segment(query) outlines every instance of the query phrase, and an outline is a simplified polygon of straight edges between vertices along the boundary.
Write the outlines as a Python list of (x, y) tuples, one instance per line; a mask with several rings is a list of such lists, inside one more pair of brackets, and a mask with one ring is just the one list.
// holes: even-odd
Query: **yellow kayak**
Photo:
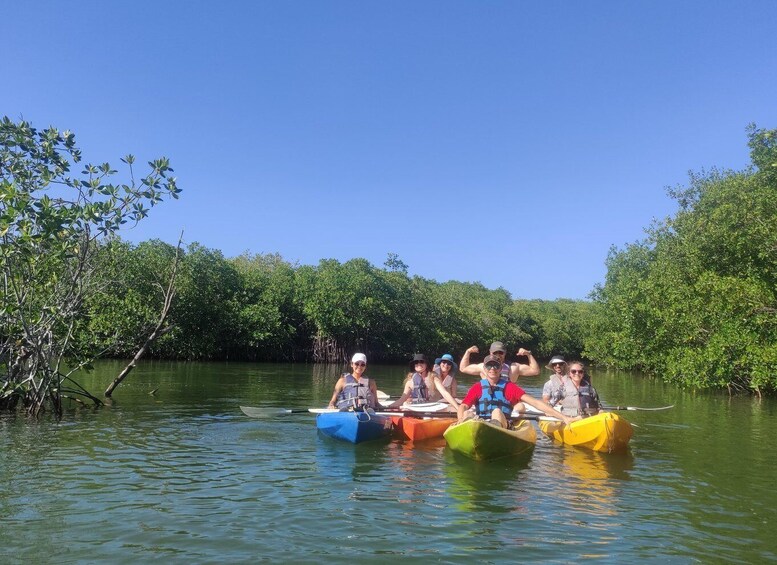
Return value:
[(552, 421), (539, 421), (539, 427), (548, 437), (565, 444), (591, 449), (595, 451), (606, 452), (625, 451), (633, 434), (632, 425), (626, 420), (613, 412), (604, 412), (593, 416), (589, 417), (566, 426), (562, 422)]

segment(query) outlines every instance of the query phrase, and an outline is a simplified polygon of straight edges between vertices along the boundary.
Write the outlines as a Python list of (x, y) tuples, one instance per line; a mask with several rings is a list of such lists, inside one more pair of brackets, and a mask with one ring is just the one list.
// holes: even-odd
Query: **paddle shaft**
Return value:
[(632, 411), (656, 411), (670, 409), (674, 407), (674, 405), (668, 405), (670, 406), (658, 407), (645, 407), (623, 406), (602, 406), (602, 410), (609, 411), (617, 411), (621, 410)]
[(428, 412), (392, 410), (375, 411), (377, 415), (391, 416), (414, 417), (417, 418), (457, 418), (457, 412)]

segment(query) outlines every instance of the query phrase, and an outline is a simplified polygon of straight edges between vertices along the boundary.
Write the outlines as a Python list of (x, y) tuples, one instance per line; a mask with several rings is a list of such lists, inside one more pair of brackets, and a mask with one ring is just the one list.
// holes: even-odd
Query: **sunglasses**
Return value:
[(486, 365), (486, 367), (487, 370), (499, 369), (501, 368), (500, 365), (494, 364), (490, 364)]
[(357, 362), (353, 364), (356, 366), (366, 366), (366, 363), (364, 362)]
[(452, 366), (453, 365), (452, 362), (448, 361), (441, 361), (440, 364), (443, 365), (448, 365)]
[(572, 374), (585, 374), (585, 371), (583, 370), (576, 370), (575, 369), (568, 371)]
[(553, 363), (552, 366), (562, 366), (563, 364), (564, 363), (556, 362), (558, 363)]
[(424, 361), (415, 361), (414, 365), (426, 365), (426, 362)]

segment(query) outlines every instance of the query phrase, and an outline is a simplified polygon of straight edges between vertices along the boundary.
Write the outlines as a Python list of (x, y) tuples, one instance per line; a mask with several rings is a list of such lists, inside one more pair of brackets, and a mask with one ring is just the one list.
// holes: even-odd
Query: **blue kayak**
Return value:
[(365, 412), (342, 411), (317, 414), (316, 420), (317, 429), (329, 437), (353, 443), (358, 443), (387, 437), (392, 431), (391, 417), (378, 415)]

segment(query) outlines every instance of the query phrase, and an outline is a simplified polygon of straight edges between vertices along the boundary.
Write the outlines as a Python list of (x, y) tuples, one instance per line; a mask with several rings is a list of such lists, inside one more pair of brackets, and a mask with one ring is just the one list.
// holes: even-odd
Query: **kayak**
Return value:
[(400, 437), (414, 441), (419, 441), (427, 439), (442, 437), (444, 432), (456, 421), (456, 417), (444, 418), (445, 417), (420, 418), (405, 416), (392, 416), (391, 420), (397, 433)]
[(593, 416), (588, 417), (565, 426), (562, 422), (554, 421), (538, 421), (539, 427), (548, 437), (565, 444), (591, 449), (595, 451), (606, 452), (625, 451), (633, 434), (632, 426), (627, 420), (612, 412), (603, 412)]
[(317, 429), (326, 436), (356, 444), (362, 442), (380, 439), (389, 436), (392, 430), (391, 417), (367, 412), (341, 411), (318, 413), (316, 419)]
[(528, 421), (522, 420), (515, 423), (514, 429), (510, 430), (481, 419), (472, 419), (450, 426), (444, 434), (445, 439), (449, 448), (476, 460), (489, 460), (532, 452), (537, 439), (535, 428)]

